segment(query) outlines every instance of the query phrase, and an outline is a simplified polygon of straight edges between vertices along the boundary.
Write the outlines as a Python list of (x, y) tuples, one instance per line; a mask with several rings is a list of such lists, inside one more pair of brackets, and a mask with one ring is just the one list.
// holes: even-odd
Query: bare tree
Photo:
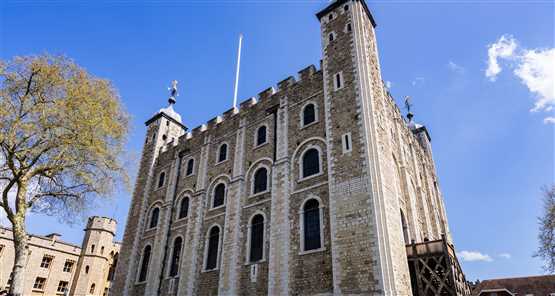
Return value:
[(542, 258), (545, 263), (544, 268), (546, 272), (555, 273), (555, 185), (553, 185), (549, 188), (544, 188), (543, 207), (543, 214), (539, 219), (540, 229), (538, 237), (539, 239), (539, 248), (535, 256)]
[(0, 61), (0, 180), (1, 198), (0, 205), (12, 226), (15, 251), (12, 284), (9, 291), (18, 296), (23, 295), (24, 281), (24, 267), (28, 254), (28, 239), (26, 231), (26, 214), (31, 210), (66, 218), (81, 211), (91, 198), (109, 195), (120, 182), (128, 180), (120, 158), (128, 131), (128, 115), (123, 109), (117, 93), (109, 81), (94, 77), (65, 57), (42, 55), (38, 56), (16, 57), (8, 61)]

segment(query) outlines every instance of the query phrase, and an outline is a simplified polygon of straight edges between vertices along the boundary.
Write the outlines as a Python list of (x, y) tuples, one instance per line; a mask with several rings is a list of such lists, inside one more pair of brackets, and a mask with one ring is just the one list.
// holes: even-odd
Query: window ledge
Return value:
[(212, 272), (217, 271), (219, 271), (219, 267), (212, 269), (205, 269), (203, 268), (201, 272), (204, 273)]
[(268, 189), (266, 190), (261, 192), (255, 193), (250, 195), (249, 198), (252, 198), (260, 196), (270, 192), (270, 190)]
[(189, 216), (188, 215), (187, 216), (180, 218), (178, 218), (174, 221), (176, 222), (187, 221)]
[(226, 160), (220, 161), (215, 163), (214, 166), (217, 166), (224, 163), (228, 162), (229, 159), (224, 159)]
[(316, 174), (312, 175), (311, 175), (307, 177), (300, 178), (297, 182), (298, 183), (308, 180), (318, 177), (322, 175), (323, 175), (323, 171), (320, 172)]
[(253, 265), (258, 264), (264, 263), (266, 262), (266, 258), (263, 259), (258, 261), (249, 262), (251, 261), (249, 261), (244, 263), (245, 266)]
[(301, 125), (300, 130), (307, 128), (316, 124), (319, 123), (319, 120), (316, 120), (310, 123), (305, 125)]
[(253, 150), (256, 150), (265, 146), (269, 144), (269, 142), (267, 141), (265, 142), (260, 144), (253, 147)]
[(190, 177), (195, 176), (195, 173), (190, 173), (192, 174), (186, 175), (183, 177), (186, 178)]
[(225, 204), (215, 207), (209, 208), (208, 211), (211, 211), (223, 208), (225, 208), (226, 204), (224, 203)]
[(300, 250), (299, 255), (304, 255), (311, 254), (315, 253), (322, 252), (326, 251), (326, 248), (324, 247), (321, 248), (307, 251), (301, 251)]

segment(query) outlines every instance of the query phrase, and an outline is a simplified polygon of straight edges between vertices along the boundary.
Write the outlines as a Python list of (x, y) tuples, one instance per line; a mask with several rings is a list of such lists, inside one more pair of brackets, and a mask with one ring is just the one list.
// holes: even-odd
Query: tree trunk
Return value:
[(28, 244), (24, 218), (22, 217), (15, 217), (13, 227), (13, 235), (15, 251), (14, 266), (12, 271), (13, 273), (13, 278), (12, 283), (10, 287), (10, 292), (15, 296), (24, 296), (25, 278), (25, 266), (27, 261), (28, 253)]
[(27, 186), (26, 182), (18, 182), (18, 188), (15, 202), (17, 211), (13, 217), (12, 222), (13, 237), (15, 252), (14, 264), (12, 272), (12, 283), (10, 287), (10, 292), (15, 296), (24, 296), (25, 280), (25, 266), (27, 262), (28, 252), (28, 239), (26, 231), (25, 219), (26, 215), (27, 207), (25, 198), (26, 194)]

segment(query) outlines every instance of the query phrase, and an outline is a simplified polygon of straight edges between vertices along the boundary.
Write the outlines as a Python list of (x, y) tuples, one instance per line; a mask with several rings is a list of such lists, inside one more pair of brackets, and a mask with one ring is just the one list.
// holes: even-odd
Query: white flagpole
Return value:
[(240, 33), (239, 39), (239, 43), (237, 59), (237, 66), (236, 71), (235, 86), (234, 93), (233, 108), (236, 109), (237, 103), (238, 85), (240, 69), (241, 50), (242, 44), (243, 35), (241, 34)]

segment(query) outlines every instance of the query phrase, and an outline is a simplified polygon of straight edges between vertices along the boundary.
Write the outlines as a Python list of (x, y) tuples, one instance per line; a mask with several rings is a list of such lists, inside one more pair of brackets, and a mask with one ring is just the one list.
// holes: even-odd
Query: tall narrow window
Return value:
[(93, 283), (90, 288), (89, 292), (90, 294), (94, 294), (95, 290), (95, 284)]
[(192, 175), (193, 174), (194, 166), (194, 159), (192, 158), (188, 160), (186, 170), (186, 176)]
[(334, 33), (332, 32), (333, 33), (329, 33), (328, 38), (329, 38), (329, 42), (332, 42), (334, 39)]
[(179, 215), (178, 217), (179, 219), (184, 218), (188, 216), (189, 202), (189, 198), (187, 197), (185, 197), (181, 199), (179, 210)]
[(256, 146), (259, 146), (267, 142), (267, 130), (266, 126), (260, 126), (257, 131), (256, 142)]
[(159, 209), (158, 207), (154, 207), (151, 212), (150, 218), (149, 229), (157, 227), (159, 216)]
[(258, 214), (252, 218), (250, 228), (250, 243), (249, 262), (255, 262), (259, 261), (263, 259), (264, 229), (264, 217), (260, 214)]
[(402, 210), (401, 209), (400, 216), (401, 214), (401, 219), (403, 235), (404, 240), (405, 244), (409, 244), (410, 242), (409, 234), (408, 231), (408, 227), (406, 221), (405, 216)]
[(302, 177), (305, 178), (320, 173), (320, 157), (319, 152), (316, 148), (311, 148), (304, 153), (302, 160)]
[(151, 248), (149, 244), (148, 246), (146, 246), (143, 252), (143, 258), (141, 264), (139, 275), (139, 282), (143, 282), (146, 281), (147, 277), (149, 263), (151, 252)]
[(162, 187), (164, 185), (165, 179), (165, 172), (162, 172), (159, 176), (158, 188)]
[(315, 105), (313, 104), (309, 104), (305, 106), (303, 110), (303, 126), (305, 126), (316, 121)]
[(226, 189), (225, 184), (221, 183), (217, 185), (214, 190), (213, 205), (212, 207), (214, 208), (223, 205), (225, 200), (225, 193)]
[(334, 76), (334, 89), (337, 90), (343, 87), (343, 83), (342, 74), (340, 71), (340, 73), (336, 73)]
[(268, 173), (266, 168), (262, 167), (257, 170), (256, 171), (254, 175), (253, 194), (254, 194), (266, 191), (268, 188)]
[(181, 255), (182, 243), (182, 239), (181, 237), (177, 237), (174, 242), (173, 247), (173, 253), (171, 259), (170, 267), (170, 271), (169, 275), (171, 276), (175, 276), (178, 274), (179, 268), (179, 264)]
[(219, 241), (220, 231), (219, 227), (213, 226), (215, 227), (212, 227), (209, 233), (207, 248), (207, 253), (205, 270), (209, 270), (217, 268)]
[(218, 162), (222, 162), (226, 160), (227, 160), (227, 153), (228, 147), (225, 143), (220, 146), (218, 156)]
[(320, 215), (319, 202), (315, 199), (311, 199), (305, 203), (303, 211), (304, 241), (304, 251), (314, 250), (321, 248), (321, 226)]
[(342, 143), (343, 153), (351, 152), (352, 148), (351, 133), (347, 133), (342, 136)]

